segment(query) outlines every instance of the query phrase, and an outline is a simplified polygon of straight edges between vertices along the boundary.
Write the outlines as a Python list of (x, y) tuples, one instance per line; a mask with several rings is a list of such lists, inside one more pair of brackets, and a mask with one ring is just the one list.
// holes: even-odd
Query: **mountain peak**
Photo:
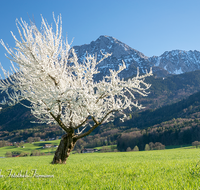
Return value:
[[(115, 38), (111, 36), (105, 35), (100, 35), (96, 40), (91, 42), (90, 44), (86, 44), (79, 46), (75, 46), (73, 47), (78, 55), (78, 56), (81, 54), (81, 59), (85, 58), (82, 55), (84, 55), (86, 51), (90, 54), (102, 54), (99, 52), (108, 53), (112, 53), (114, 57), (118, 58), (117, 59), (124, 55), (130, 54), (134, 54), (142, 57), (146, 59), (148, 58), (145, 55), (138, 51), (134, 49), (122, 42)], [(99, 57), (100, 59), (100, 56)]]
[(161, 56), (161, 57), (164, 56), (168, 56), (169, 55), (174, 56), (183, 55), (188, 53), (188, 51), (187, 51), (176, 49), (177, 50), (165, 51)]
[(146, 72), (146, 68), (148, 71), (150, 67), (153, 67), (153, 73), (158, 76), (163, 77), (169, 74), (179, 74), (200, 69), (200, 52), (195, 50), (195, 51), (174, 50), (165, 52), (160, 56), (147, 57), (142, 53), (132, 48), (126, 44), (111, 36), (105, 35), (100, 35), (96, 40), (91, 42), (90, 44), (86, 44), (81, 46), (75, 46), (74, 48), (80, 61), (81, 61), (85, 58), (86, 52), (93, 55), (97, 54), (97, 60), (99, 61), (102, 57), (101, 51), (104, 54), (108, 53), (112, 53), (112, 56), (107, 58), (98, 65), (98, 68), (102, 76), (109, 75), (109, 69), (117, 70), (124, 60), (127, 69), (120, 73), (120, 77), (126, 78), (135, 75), (138, 67), (140, 68), (140, 72), (141, 74)]
[(103, 35), (99, 36), (100, 37), (96, 40), (110, 40), (112, 43), (117, 40), (117, 39), (111, 36), (106, 35)]
[(112, 53), (112, 56), (109, 57), (98, 64), (98, 69), (100, 72), (98, 79), (102, 79), (103, 76), (108, 75), (110, 74), (109, 69), (115, 70), (119, 70), (119, 65), (122, 65), (122, 61), (124, 61), (126, 65), (126, 70), (122, 71), (123, 72), (118, 75), (123, 78), (129, 77), (135, 75), (137, 71), (137, 67), (140, 67), (141, 71), (141, 73), (145, 73), (147, 68), (149, 71), (149, 63), (148, 59), (145, 55), (122, 42), (115, 38), (107, 35), (100, 35), (96, 40), (91, 42), (90, 44), (86, 44), (81, 46), (77, 46), (73, 47), (75, 50), (80, 61), (82, 62), (85, 57), (85, 52), (92, 55), (97, 55), (97, 60), (99, 61), (102, 57), (101, 51), (104, 54), (108, 53)]
[(121, 48), (120, 47), (121, 51), (130, 51), (130, 50), (132, 51), (133, 49), (124, 43), (115, 38), (111, 36), (103, 35), (101, 35), (96, 41), (90, 42), (92, 43), (101, 44), (101, 46), (108, 46), (103, 48), (111, 49), (112, 47), (116, 48), (118, 45), (118, 49), (120, 46)]
[(179, 74), (192, 71), (199, 70), (200, 68), (200, 52), (195, 50), (196, 51), (173, 50), (171, 51), (166, 51), (160, 56), (156, 56), (149, 58), (149, 61), (153, 63), (154, 63), (154, 65), (162, 68), (166, 70), (171, 74)]

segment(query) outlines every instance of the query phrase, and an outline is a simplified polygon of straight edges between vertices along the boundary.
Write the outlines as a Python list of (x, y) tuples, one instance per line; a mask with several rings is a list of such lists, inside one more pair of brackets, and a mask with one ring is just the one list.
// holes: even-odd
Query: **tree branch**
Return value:
[(77, 140), (84, 137), (88, 135), (96, 128), (101, 124), (95, 124), (91, 129), (84, 133), (79, 135), (80, 136), (78, 136), (73, 137)]
[(68, 133), (70, 130), (68, 129), (67, 128), (62, 122), (60, 119), (60, 115), (59, 114), (57, 118), (51, 111), (50, 114), (55, 120), (56, 120), (59, 125), (64, 131)]
[(56, 78), (52, 77), (49, 73), (48, 75), (53, 81), (56, 87), (58, 87), (58, 82), (54, 79)]
[(107, 96), (104, 92), (96, 101), (97, 104), (99, 100), (102, 99)]
[(118, 110), (112, 110), (108, 112), (101, 121), (100, 123), (102, 124), (109, 114), (113, 112), (118, 112)]
[(95, 123), (96, 123), (91, 129), (84, 133), (79, 135), (80, 136), (77, 136), (73, 137), (77, 140), (84, 137), (88, 135), (95, 129), (104, 122), (104, 121), (107, 117), (107, 116), (113, 112), (117, 112), (119, 110), (111, 110), (111, 111), (107, 113), (101, 121), (102, 122), (98, 122), (93, 116), (92, 118)]
[(92, 120), (97, 124), (99, 124), (99, 122), (95, 119), (96, 118), (92, 116)]
[(79, 128), (86, 123), (90, 116), (90, 114), (83, 122), (76, 127), (74, 128), (77, 129)]

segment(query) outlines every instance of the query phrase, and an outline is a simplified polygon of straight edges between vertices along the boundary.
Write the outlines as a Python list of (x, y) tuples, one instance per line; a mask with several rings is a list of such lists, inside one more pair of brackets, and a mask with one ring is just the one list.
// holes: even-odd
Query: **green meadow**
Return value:
[(0, 157), (4, 157), (7, 151), (8, 152), (26, 152), (30, 153), (37, 150), (38, 151), (46, 153), (52, 152), (51, 153), (55, 151), (56, 149), (55, 147), (49, 148), (43, 148), (43, 147), (45, 144), (58, 145), (60, 141), (61, 140), (55, 140), (53, 141), (45, 141), (30, 143), (26, 143), (24, 144), (24, 148), (20, 147), (10, 146), (1, 147), (0, 150)]
[[(59, 145), (60, 141), (61, 140), (54, 140), (52, 141), (43, 141), (31, 143), (25, 143), (22, 149), (22, 145), (21, 147), (9, 146), (1, 147), (0, 150), (0, 157), (5, 157), (6, 152), (19, 152), (24, 153), (26, 152), (31, 154), (34, 151), (40, 151), (38, 152), (47, 154), (49, 153), (54, 154), (57, 148), (53, 146)], [(106, 148), (113, 149), (111, 148), (117, 149), (117, 145), (108, 145), (110, 146), (105, 146), (105, 147)], [(51, 148), (42, 148), (46, 145), (44, 144), (51, 144), (52, 146)], [(93, 147), (96, 149), (100, 149), (104, 148), (104, 147)], [(75, 153), (77, 151), (72, 151), (72, 153)]]
[(122, 190), (129, 189), (158, 189), (162, 190), (175, 189), (200, 189), (200, 166), (199, 162), (200, 158), (200, 149), (191, 149), (182, 148), (178, 149), (173, 149), (154, 151), (124, 152), (101, 153), (71, 154), (66, 165), (54, 165), (50, 164), (53, 157), (51, 156), (20, 157), (14, 158), (0, 158), (0, 189), (9, 190), (13, 190), (17, 189), (24, 190), (32, 189), (57, 190), (65, 189), (70, 190), (89, 189), (87, 190), (122, 189)]

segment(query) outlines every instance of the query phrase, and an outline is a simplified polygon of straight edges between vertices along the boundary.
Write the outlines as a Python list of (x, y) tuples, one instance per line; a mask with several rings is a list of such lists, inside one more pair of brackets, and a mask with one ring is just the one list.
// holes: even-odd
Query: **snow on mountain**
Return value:
[(145, 55), (138, 51), (121, 42), (115, 38), (108, 36), (101, 36), (95, 41), (93, 41), (89, 44), (87, 44), (79, 46), (75, 46), (73, 47), (75, 50), (80, 61), (84, 61), (83, 60), (87, 52), (89, 54), (95, 55), (97, 56), (97, 60), (100, 60), (102, 57), (101, 51), (103, 53), (112, 53), (112, 56), (109, 57), (103, 61), (98, 65), (98, 69), (101, 73), (96, 76), (96, 79), (101, 79), (105, 75), (109, 75), (109, 69), (119, 70), (118, 69), (120, 64), (121, 66), (122, 64), (122, 59), (126, 64), (127, 69), (120, 73), (120, 77), (125, 78), (135, 75), (137, 71), (137, 67), (141, 68), (140, 69), (141, 74), (142, 73), (146, 72), (146, 68), (148, 71), (152, 65), (153, 66)]
[(166, 70), (171, 74), (179, 74), (192, 71), (199, 70), (200, 68), (200, 52), (195, 50), (196, 51), (186, 51), (178, 50), (174, 50), (172, 51), (168, 51), (164, 52), (161, 56), (154, 56), (149, 58), (149, 61), (154, 64), (154, 65), (162, 68)]
[(96, 41), (92, 41), (90, 44), (86, 44), (79, 46), (74, 46), (74, 48), (80, 61), (82, 62), (87, 53), (97, 56), (97, 60), (100, 60), (102, 57), (101, 51), (103, 53), (112, 53), (112, 55), (103, 61), (98, 65), (98, 69), (101, 73), (96, 76), (96, 80), (101, 79), (105, 75), (109, 75), (109, 69), (117, 70), (122, 63), (122, 59), (125, 62), (127, 69), (120, 73), (120, 77), (125, 78), (135, 75), (137, 71), (138, 66), (141, 74), (146, 72), (146, 68), (149, 72), (150, 67), (154, 68), (153, 69), (153, 73), (159, 77), (163, 77), (172, 74), (179, 74), (200, 69), (200, 51), (184, 51), (180, 50), (166, 51), (160, 56), (147, 57), (142, 53), (130, 47), (124, 43), (110, 36), (105, 36), (101, 35)]

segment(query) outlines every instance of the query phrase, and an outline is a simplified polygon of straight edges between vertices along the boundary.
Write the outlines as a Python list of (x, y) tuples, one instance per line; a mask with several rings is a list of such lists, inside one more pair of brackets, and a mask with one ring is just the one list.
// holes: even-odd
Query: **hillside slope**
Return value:
[[(136, 94), (136, 96), (140, 103), (147, 108), (139, 111), (135, 109), (133, 113), (131, 113), (132, 119), (121, 124), (118, 117), (114, 123), (108, 125), (114, 125), (115, 131), (119, 130), (119, 134), (125, 132), (121, 130), (122, 126), (125, 126), (124, 130), (134, 128), (146, 128), (161, 122), (169, 120), (173, 117), (175, 117), (174, 114), (178, 114), (178, 111), (173, 108), (175, 112), (167, 111), (167, 113), (160, 114), (162, 109), (156, 112), (156, 109), (164, 107), (163, 106), (170, 105), (190, 96), (200, 90), (200, 75), (199, 66), (200, 52), (196, 51), (190, 51), (188, 52), (176, 50), (170, 52), (166, 52), (159, 57), (153, 57), (149, 58), (142, 53), (132, 48), (112, 37), (108, 36), (101, 36), (95, 41), (93, 41), (89, 44), (74, 47), (80, 61), (83, 61), (86, 54), (87, 53), (96, 55), (98, 60), (102, 57), (101, 53), (112, 53), (112, 56), (102, 62), (98, 66), (98, 68), (101, 73), (97, 75), (95, 79), (98, 80), (109, 73), (109, 69), (113, 69), (117, 70), (119, 65), (121, 64), (124, 59), (127, 69), (120, 74), (120, 77), (127, 79), (135, 76), (137, 68), (138, 66), (140, 69), (140, 73), (142, 74), (151, 67), (153, 67), (154, 76), (146, 79), (147, 82), (151, 84), (150, 93), (148, 97), (142, 97)], [(28, 109), (19, 104), (12, 107), (4, 106), (0, 114), (0, 140), (20, 141), (22, 139), (26, 140), (29, 136), (40, 136), (41, 138), (54, 137), (63, 134), (58, 126), (35, 124), (29, 122), (35, 120)], [(101, 127), (95, 131), (100, 134), (100, 132), (104, 127)], [(4, 94), (0, 94), (0, 101), (2, 100)], [(173, 104), (176, 108), (179, 105)], [(132, 121), (135, 125), (131, 124)], [(169, 109), (166, 106), (165, 109)], [(140, 114), (142, 117), (138, 117)]]
[[(194, 72), (189, 72), (184, 74), (171, 76), (164, 79), (161, 78), (151, 77), (147, 79), (152, 85), (149, 96), (144, 98), (139, 96), (139, 103), (141, 103), (147, 108), (144, 110), (134, 110), (134, 112), (128, 113), (132, 115), (132, 119), (127, 121), (124, 123), (120, 123), (118, 118), (116, 118), (114, 123), (102, 126), (96, 129), (95, 133), (98, 134), (102, 133), (110, 128), (109, 126), (112, 126), (112, 130), (118, 131), (117, 134), (123, 133), (130, 129), (135, 128), (144, 129), (171, 119), (178, 117), (182, 117), (181, 115), (182, 111), (190, 106), (194, 106), (195, 101), (200, 102), (198, 99), (198, 95), (195, 94), (187, 99), (187, 97), (195, 92), (200, 91), (200, 71), (196, 71)], [(36, 119), (31, 115), (29, 110), (18, 103), (15, 107), (5, 107), (0, 113), (0, 140), (4, 140), (19, 141), (22, 139), (26, 140), (28, 137), (32, 136), (44, 138), (50, 137), (50, 138), (62, 135), (63, 133), (61, 129), (57, 126), (34, 124), (29, 122)], [(181, 102), (177, 102), (181, 100)]]

